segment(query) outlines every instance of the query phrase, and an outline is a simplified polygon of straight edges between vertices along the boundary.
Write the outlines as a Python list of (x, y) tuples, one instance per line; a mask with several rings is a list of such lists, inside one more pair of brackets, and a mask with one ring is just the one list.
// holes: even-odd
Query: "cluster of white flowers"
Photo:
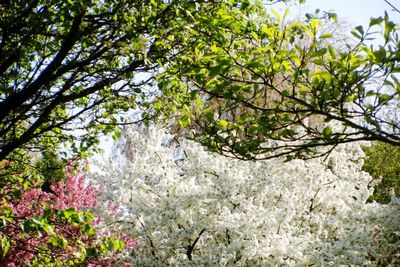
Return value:
[(256, 162), (242, 161), (208, 153), (195, 143), (184, 140), (178, 140), (158, 129), (137, 127), (124, 129), (122, 139), (115, 144), (111, 158), (91, 162), (96, 166), (88, 176), (107, 189), (104, 202), (119, 205), (119, 218), (107, 218), (139, 242), (131, 257), (131, 261), (139, 266), (318, 266), (358, 265), (367, 266), (378, 263), (399, 261), (400, 241), (400, 205), (394, 201), (388, 205), (365, 202), (372, 192), (370, 184), (372, 178), (361, 170), (364, 156), (359, 144), (338, 146), (327, 159), (295, 160), (284, 162), (280, 159)]

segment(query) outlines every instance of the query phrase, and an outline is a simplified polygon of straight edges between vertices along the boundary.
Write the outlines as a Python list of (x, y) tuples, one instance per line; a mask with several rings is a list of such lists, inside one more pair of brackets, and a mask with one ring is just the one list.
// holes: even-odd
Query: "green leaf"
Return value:
[(379, 49), (374, 51), (373, 54), (377, 63), (384, 63), (386, 60), (386, 50), (384, 48), (380, 47)]
[(328, 72), (322, 72), (320, 73), (319, 74), (319, 75), (322, 79), (326, 81), (330, 81), (332, 79), (332, 75)]
[(31, 220), (25, 220), (21, 225), (21, 229), (24, 233), (28, 233), (35, 229), (34, 225), (33, 225)]
[(189, 125), (190, 123), (190, 118), (186, 116), (184, 116), (178, 119), (178, 121), (179, 125), (183, 128)]
[(358, 25), (360, 26), (355, 27), (355, 31), (356, 29), (361, 35), (362, 37), (364, 34), (364, 30), (362, 26), (363, 25)]
[(285, 138), (291, 138), (297, 133), (294, 130), (290, 129), (284, 129), (281, 134), (282, 137)]
[(63, 213), (65, 217), (65, 218), (69, 219), (70, 217), (76, 213), (77, 212), (73, 209), (66, 209), (68, 210), (64, 210)]
[(279, 24), (280, 22), (281, 24), (281, 17), (277, 11), (275, 11), (272, 7), (270, 10), (271, 12), (277, 20)]
[(243, 0), (240, 5), (240, 10), (243, 11), (247, 9), (250, 5), (250, 1), (248, 0)]
[(86, 248), (86, 256), (89, 257), (94, 257), (98, 255), (98, 253), (96, 249), (97, 248)]
[(248, 68), (256, 68), (260, 67), (265, 66), (265, 62), (264, 60), (255, 58), (255, 59), (250, 60), (246, 65)]
[(391, 100), (393, 98), (389, 95), (385, 94), (380, 94), (382, 95), (379, 95), (378, 103), (381, 104), (383, 104)]
[(385, 40), (389, 40), (390, 33), (395, 29), (396, 25), (394, 22), (390, 21), (389, 20), (386, 24), (385, 22), (385, 35), (384, 33)]
[(319, 49), (313, 52), (312, 56), (315, 57), (320, 57), (326, 54), (328, 50), (327, 48), (322, 48), (320, 49)]
[(85, 224), (81, 230), (81, 233), (85, 235), (91, 236), (95, 234), (95, 231), (93, 227), (89, 224)]
[(364, 39), (363, 38), (360, 34), (355, 31), (351, 31), (351, 34), (355, 37), (360, 40)]
[(221, 119), (220, 121), (219, 119), (219, 124), (222, 128), (226, 128), (228, 126), (228, 122), (225, 120)]
[(357, 98), (358, 97), (354, 94), (351, 95), (346, 97), (345, 101), (348, 102), (354, 102)]
[(370, 27), (381, 24), (382, 23), (384, 19), (382, 17), (378, 17), (376, 18), (371, 18), (370, 21), (369, 25)]
[(53, 236), (48, 239), (48, 243), (49, 243), (55, 247), (59, 247), (63, 248), (67, 247), (68, 243), (68, 241), (62, 236)]
[(322, 132), (322, 136), (326, 139), (331, 139), (333, 133), (331, 128), (329, 127), (325, 127)]
[(335, 48), (331, 47), (333, 46), (328, 46), (329, 53), (332, 58), (335, 58), (337, 53)]
[(2, 257), (6, 257), (7, 254), (10, 247), (11, 241), (9, 237), (5, 235), (1, 234), (0, 235), (0, 240), (1, 250), (3, 253)]
[(322, 39), (325, 39), (330, 38), (334, 35), (331, 33), (327, 33), (323, 34), (319, 37)]

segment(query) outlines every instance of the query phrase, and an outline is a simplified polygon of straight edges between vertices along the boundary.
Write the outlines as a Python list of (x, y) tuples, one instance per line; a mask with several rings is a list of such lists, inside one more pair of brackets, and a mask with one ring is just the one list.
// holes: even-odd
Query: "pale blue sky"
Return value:
[[(390, 6), (383, 0), (306, 0), (306, 4), (304, 6), (313, 10), (318, 8), (325, 11), (332, 9), (337, 13), (339, 18), (351, 23), (355, 26), (359, 25), (368, 26), (370, 17), (376, 17), (383, 16), (385, 10), (387, 10), (391, 19), (395, 21), (398, 21), (400, 17), (400, 14), (392, 12)], [(397, 3), (400, 8), (400, 2), (397, 0), (392, 0), (393, 5)], [(294, 9), (291, 11), (296, 12)]]

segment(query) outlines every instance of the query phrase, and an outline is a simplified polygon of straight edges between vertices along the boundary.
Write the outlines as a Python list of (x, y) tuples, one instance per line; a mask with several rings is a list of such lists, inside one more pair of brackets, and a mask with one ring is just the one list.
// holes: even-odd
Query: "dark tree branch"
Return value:
[(49, 84), (55, 78), (54, 73), (68, 54), (74, 45), (77, 39), (78, 35), (78, 30), (83, 18), (83, 13), (74, 18), (69, 32), (65, 38), (64, 42), (61, 47), (60, 50), (49, 65), (44, 69), (35, 81), (30, 85), (24, 89), (11, 95), (0, 103), (0, 122), (14, 109), (19, 106), (26, 101), (31, 97), (36, 94), (39, 89), (46, 84)]
[(191, 245), (190, 244), (187, 248), (186, 254), (189, 260), (192, 260), (192, 254), (196, 245), (199, 240), (201, 236), (206, 230), (206, 228), (203, 228), (198, 235)]
[(393, 7), (393, 10), (399, 13), (400, 13), (400, 9), (399, 9), (392, 4), (389, 0), (384, 0), (392, 9)]

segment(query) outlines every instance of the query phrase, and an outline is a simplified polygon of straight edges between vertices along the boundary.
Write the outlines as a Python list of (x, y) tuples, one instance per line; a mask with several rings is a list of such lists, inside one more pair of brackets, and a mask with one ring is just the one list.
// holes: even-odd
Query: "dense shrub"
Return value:
[[(25, 183), (17, 183), (12, 186), (3, 186), (0, 191), (0, 266), (78, 266), (82, 265), (103, 266), (108, 266), (118, 260), (118, 256), (124, 249), (133, 247), (132, 237), (105, 230), (101, 218), (95, 216), (91, 211), (98, 203), (97, 199), (98, 193), (96, 188), (88, 185), (82, 174), (70, 165), (64, 168), (56, 158), (50, 158), (48, 154), (36, 164), (37, 172), (33, 167), (30, 172), (15, 174), (14, 180), (21, 176), (25, 181), (29, 176), (33, 180)], [(6, 173), (13, 163), (4, 161), (0, 173)]]
[(376, 142), (369, 147), (362, 147), (366, 155), (365, 162), (363, 169), (369, 173), (374, 179), (374, 192), (369, 199), (371, 201), (376, 201), (380, 203), (389, 203), (393, 196), (400, 197), (400, 147), (388, 145), (388, 144)]

